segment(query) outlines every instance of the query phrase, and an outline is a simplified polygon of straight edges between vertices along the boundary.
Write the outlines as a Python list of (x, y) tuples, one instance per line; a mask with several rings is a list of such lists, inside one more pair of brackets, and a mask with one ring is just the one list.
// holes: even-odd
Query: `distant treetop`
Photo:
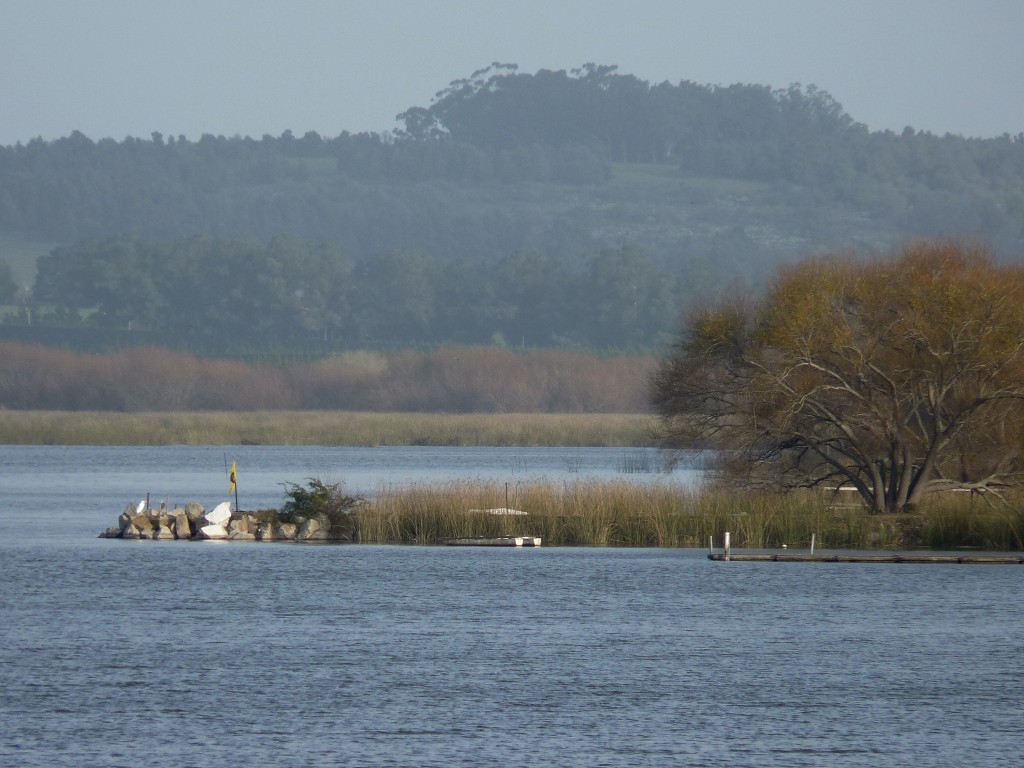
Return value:
[(617, 66), (588, 63), (567, 72), (542, 69), (534, 74), (521, 73), (515, 64), (494, 63), (437, 93), (430, 107), (413, 107), (396, 117), (405, 125), (399, 136), (421, 140), (445, 137), (482, 146), (505, 147), (538, 143), (557, 145), (576, 143), (603, 146), (612, 161), (664, 162), (706, 142), (731, 138), (775, 143), (792, 134), (866, 132), (866, 127), (856, 123), (830, 94), (813, 86), (792, 85), (778, 91), (762, 85), (701, 85), (688, 81), (654, 84), (618, 72)]

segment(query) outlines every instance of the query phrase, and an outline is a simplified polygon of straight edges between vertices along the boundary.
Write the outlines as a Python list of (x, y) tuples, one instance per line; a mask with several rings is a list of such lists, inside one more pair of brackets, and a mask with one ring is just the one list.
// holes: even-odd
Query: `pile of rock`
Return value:
[(110, 528), (100, 534), (101, 538), (168, 540), (175, 539), (201, 540), (296, 541), (333, 541), (330, 522), (325, 514), (307, 518), (297, 517), (291, 522), (280, 522), (273, 513), (259, 516), (249, 512), (231, 510), (227, 502), (221, 503), (208, 513), (202, 504), (193, 502), (172, 510), (148, 508), (145, 504), (129, 504), (118, 518), (118, 526)]

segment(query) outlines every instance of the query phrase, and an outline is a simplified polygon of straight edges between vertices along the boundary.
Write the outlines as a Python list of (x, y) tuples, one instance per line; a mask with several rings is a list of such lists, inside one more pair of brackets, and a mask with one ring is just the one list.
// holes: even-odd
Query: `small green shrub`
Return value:
[(306, 486), (293, 483), (282, 483), (288, 500), (282, 505), (280, 519), (284, 522), (295, 522), (299, 518), (312, 518), (319, 517), (328, 519), (331, 536), (334, 540), (355, 541), (358, 537), (358, 527), (354, 512), (364, 501), (361, 497), (345, 495), (341, 483), (327, 483), (318, 478), (307, 478)]

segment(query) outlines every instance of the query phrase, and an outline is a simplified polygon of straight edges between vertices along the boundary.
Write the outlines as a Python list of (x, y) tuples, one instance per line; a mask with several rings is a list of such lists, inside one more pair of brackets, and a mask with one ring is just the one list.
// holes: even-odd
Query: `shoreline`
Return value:
[(84, 445), (115, 446), (190, 445), (310, 445), (372, 447), (393, 446), (593, 447), (656, 447), (656, 418), (651, 414), (592, 413), (450, 413), (334, 411), (185, 411), (133, 412), (0, 410), (0, 445)]
[(929, 550), (911, 549), (892, 553), (874, 554), (877, 550), (868, 550), (851, 554), (824, 551), (819, 553), (773, 552), (732, 552), (727, 555), (722, 552), (710, 552), (707, 557), (712, 562), (740, 562), (819, 563), (899, 564), (1024, 564), (1024, 553), (1010, 554), (1013, 550), (995, 551), (971, 554), (949, 553), (945, 550)]

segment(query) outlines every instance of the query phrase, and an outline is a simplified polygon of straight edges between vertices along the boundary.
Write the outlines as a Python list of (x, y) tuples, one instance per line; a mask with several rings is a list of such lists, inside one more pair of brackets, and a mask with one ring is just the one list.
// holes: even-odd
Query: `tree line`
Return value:
[(463, 251), (450, 249), (459, 237), (471, 248), (493, 250), (527, 242), (516, 235), (533, 231), (519, 218), (486, 221), (477, 229), (458, 212), (473, 208), (458, 185), (505, 185), (529, 182), (577, 185), (599, 182), (611, 173), (605, 160), (583, 145), (556, 148), (541, 144), (490, 152), (465, 143), (396, 141), (390, 134), (343, 134), (326, 139), (311, 131), (297, 139), (288, 130), (278, 137), (266, 135), (259, 139), (205, 135), (196, 141), (153, 134), (149, 139), (93, 140), (77, 131), (62, 139), (0, 147), (0, 229), (66, 241), (102, 237), (127, 231), (162, 239), (197, 233), (266, 239), (282, 232), (317, 239), (342, 239), (349, 248), (368, 253), (411, 244), (459, 256)]
[(880, 181), (906, 175), (936, 189), (986, 177), (1003, 185), (1024, 175), (1024, 133), (983, 140), (948, 135), (941, 137), (907, 126), (899, 135), (891, 131), (872, 132), (854, 119), (831, 94), (813, 85), (793, 84), (781, 89), (758, 84), (702, 85), (690, 81), (651, 83), (618, 71), (616, 66), (588, 64), (570, 71), (519, 72), (517, 65), (496, 63), (464, 79), (454, 81), (427, 107), (413, 107), (398, 116), (405, 126), (400, 135), (422, 141), (442, 139), (495, 149), (535, 145), (592, 147), (610, 161), (677, 165), (688, 173), (793, 182), (797, 184), (838, 189), (858, 175)]
[(668, 165), (687, 175), (746, 179), (811, 189), (843, 206), (859, 209), (878, 222), (890, 222), (907, 235), (959, 234), (984, 237), (993, 242), (1018, 249), (1024, 238), (1024, 132), (982, 139), (947, 134), (940, 136), (908, 126), (898, 133), (889, 130), (872, 132), (848, 114), (831, 94), (813, 85), (778, 88), (757, 84), (703, 85), (689, 81), (652, 83), (618, 72), (615, 66), (588, 64), (569, 72), (542, 70), (532, 74), (519, 72), (517, 65), (495, 63), (441, 90), (430, 107), (414, 107), (399, 116), (405, 126), (402, 135), (426, 141), (445, 138), (495, 150), (541, 142), (555, 146), (582, 145), (597, 149), (608, 161)]
[[(681, 177), (715, 177), (780, 185), (774, 196), (783, 208), (805, 205), (806, 197), (784, 202), (799, 189), (872, 221), (862, 226), (891, 230), (900, 236), (961, 233), (1016, 247), (1024, 234), (1024, 134), (977, 139), (913, 130), (872, 132), (854, 120), (830, 94), (813, 86), (702, 85), (687, 81), (650, 83), (608, 66), (589, 64), (572, 71), (519, 72), (515, 65), (494, 65), (443, 89), (429, 106), (412, 107), (398, 116), (403, 127), (389, 134), (292, 135), (253, 137), (205, 135), (193, 142), (182, 136), (93, 140), (77, 132), (60, 139), (0, 147), (0, 230), (66, 242), (129, 233), (166, 240), (198, 233), (265, 240), (279, 234), (339, 242), (355, 259), (410, 247), (440, 258), (486, 259), (531, 247), (567, 258), (610, 243), (594, 235), (602, 217), (615, 217), (615, 204), (643, 197), (645, 204), (681, 205), (664, 187), (622, 190), (615, 186), (615, 164), (647, 164), (676, 170)], [(626, 223), (634, 241), (661, 259), (679, 259), (678, 245), (690, 242), (678, 233), (671, 244), (645, 238), (645, 222)]]
[[(179, 340), (186, 349), (221, 352), (227, 339), (253, 345), (337, 348), (448, 343), (633, 348), (660, 345), (679, 311), (740, 285), (759, 285), (781, 264), (811, 253), (851, 247), (875, 251), (920, 235), (960, 235), (986, 239), (1003, 258), (1017, 257), (1024, 242), (1024, 134), (976, 140), (913, 130), (871, 132), (848, 115), (831, 95), (812, 86), (653, 84), (602, 65), (528, 74), (498, 63), (451, 84), (427, 106), (412, 107), (399, 116), (403, 128), (393, 134), (222, 136), (91, 139), (77, 132), (61, 139), (0, 147), (0, 232), (69, 244), (42, 260), (34, 298), (20, 291), (22, 331), (3, 328), (4, 336), (94, 347), (101, 330), (147, 334), (145, 344)], [(0, 252), (0, 303), (16, 294)]]
[(33, 300), (41, 306), (31, 316), (27, 307), (8, 324), (94, 329), (134, 331), (143, 343), (147, 332), (180, 339), (183, 346), (230, 355), (239, 348), (286, 346), (327, 350), (451, 344), (639, 350), (660, 346), (668, 337), (678, 315), (680, 282), (639, 249), (626, 247), (587, 254), (576, 267), (535, 251), (516, 252), (492, 262), (450, 261), (411, 251), (394, 251), (371, 259), (353, 260), (337, 245), (279, 236), (266, 243), (197, 236), (163, 243), (123, 236), (55, 249), (39, 259)]

